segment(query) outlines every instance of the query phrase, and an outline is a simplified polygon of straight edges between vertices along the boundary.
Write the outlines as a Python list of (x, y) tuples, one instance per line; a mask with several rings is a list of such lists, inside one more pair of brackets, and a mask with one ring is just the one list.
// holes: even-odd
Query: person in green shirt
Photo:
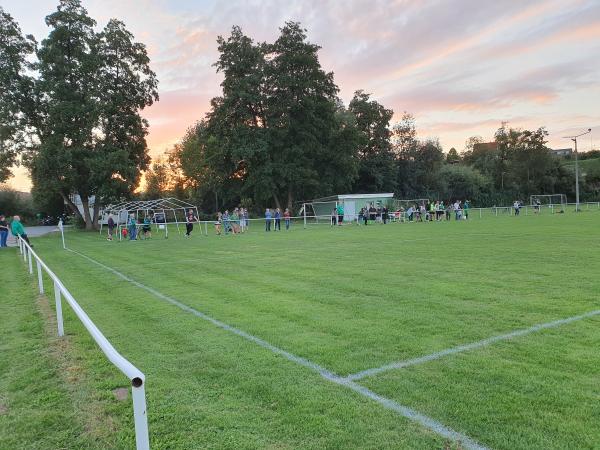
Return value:
[(146, 216), (144, 219), (142, 228), (143, 234), (144, 239), (147, 239), (151, 238), (151, 221), (150, 217)]
[(469, 200), (465, 200), (464, 204), (463, 205), (464, 214), (465, 220), (468, 219), (469, 215), (469, 212), (470, 204)]
[(24, 240), (31, 246), (32, 246), (25, 231), (25, 229), (20, 220), (20, 216), (16, 215), (15, 215), (11, 224), (11, 231), (14, 237), (20, 236), (23, 240)]
[(343, 204), (339, 203), (337, 207), (337, 212), (338, 218), (337, 222), (339, 226), (341, 226), (344, 218), (344, 208)]

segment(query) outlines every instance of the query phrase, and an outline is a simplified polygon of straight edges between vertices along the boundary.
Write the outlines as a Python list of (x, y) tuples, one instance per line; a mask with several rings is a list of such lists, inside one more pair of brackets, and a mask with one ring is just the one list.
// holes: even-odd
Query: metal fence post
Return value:
[(43, 278), (42, 273), (42, 269), (41, 265), (39, 261), (36, 261), (37, 268), (38, 280), (39, 293), (42, 294), (44, 293)]
[(23, 249), (23, 258), (24, 262), (27, 262), (27, 255), (28, 251), (27, 248), (24, 243), (22, 243)]
[(31, 250), (28, 249), (27, 251), (28, 257), (28, 265), (29, 273), (32, 274), (33, 274), (32, 259)]
[(132, 382), (132, 394), (134, 414), (134, 419), (136, 439), (136, 446), (137, 450), (149, 450), (149, 439), (147, 417), (144, 381), (136, 377)]
[(307, 225), (306, 208), (306, 203), (304, 203), (303, 206), (303, 218), (304, 228), (305, 230)]
[(64, 336), (64, 330), (62, 310), (61, 299), (61, 291), (59, 285), (55, 280), (54, 284), (55, 298), (56, 313), (58, 329), (58, 334), (60, 337)]

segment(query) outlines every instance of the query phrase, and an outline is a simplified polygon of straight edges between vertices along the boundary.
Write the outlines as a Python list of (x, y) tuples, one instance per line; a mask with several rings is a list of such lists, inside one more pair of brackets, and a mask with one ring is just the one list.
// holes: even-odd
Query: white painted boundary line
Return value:
[(141, 289), (145, 290), (158, 298), (176, 306), (183, 310), (211, 323), (217, 327), (237, 335), (291, 361), (316, 372), (329, 381), (348, 388), (372, 400), (412, 421), (416, 422), (443, 437), (461, 443), (464, 448), (472, 450), (486, 450), (488, 449), (469, 437), (445, 426), (441, 423), (412, 409), (380, 395), (352, 381), (342, 377), (309, 360), (288, 352), (244, 331), (220, 321), (154, 289), (139, 282), (108, 266), (103, 264), (84, 254), (67, 248), (67, 250), (99, 266)]
[(399, 369), (424, 363), (439, 359), (446, 356), (481, 348), (503, 340), (507, 340), (533, 333), (546, 329), (553, 328), (599, 315), (600, 315), (600, 310), (595, 310), (580, 315), (536, 325), (529, 328), (517, 330), (506, 334), (495, 336), (471, 343), (454, 347), (416, 358), (388, 364), (380, 367), (368, 369), (357, 373), (346, 376), (344, 380), (355, 381), (370, 376), (376, 375), (386, 371)]

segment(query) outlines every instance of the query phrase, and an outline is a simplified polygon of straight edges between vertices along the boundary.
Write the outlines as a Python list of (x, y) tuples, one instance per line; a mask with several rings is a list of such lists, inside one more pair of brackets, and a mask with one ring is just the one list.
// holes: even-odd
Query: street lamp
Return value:
[(579, 174), (578, 161), (577, 142), (577, 138), (578, 138), (591, 132), (591, 128), (587, 128), (589, 129), (585, 132), (574, 136), (570, 136), (562, 137), (570, 139), (574, 142), (575, 164), (576, 188), (576, 212), (579, 212)]

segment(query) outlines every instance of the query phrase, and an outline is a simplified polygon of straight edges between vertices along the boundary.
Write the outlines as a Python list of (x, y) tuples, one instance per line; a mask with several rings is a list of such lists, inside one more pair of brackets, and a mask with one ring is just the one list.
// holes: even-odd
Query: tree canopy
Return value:
[[(96, 22), (89, 15), (79, 0), (60, 0), (57, 10), (45, 18), (50, 33), (35, 50), (36, 61), (30, 64), (35, 77), (23, 73), (26, 53), (34, 50), (30, 41), (3, 16), (3, 28), (7, 28), (14, 36), (10, 45), (12, 52), (2, 52), (14, 56), (15, 102), (1, 102), (4, 109), (11, 107), (31, 137), (24, 155), (24, 161), (30, 171), (34, 189), (62, 197), (72, 208), (74, 213), (81, 215), (71, 200), (71, 195), (79, 195), (83, 204), (83, 219), (88, 229), (97, 225), (99, 204), (131, 193), (139, 184), (141, 173), (150, 162), (145, 137), (148, 132), (148, 124), (140, 115), (140, 110), (158, 100), (156, 76), (149, 67), (149, 59), (144, 45), (134, 41), (133, 36), (120, 21), (112, 18), (100, 32), (95, 31)], [(94, 212), (90, 213), (88, 205), (92, 196), (96, 199)], [(13, 148), (3, 134), (3, 148)], [(22, 130), (15, 126), (12, 135)], [(9, 155), (14, 160), (15, 149)]]

